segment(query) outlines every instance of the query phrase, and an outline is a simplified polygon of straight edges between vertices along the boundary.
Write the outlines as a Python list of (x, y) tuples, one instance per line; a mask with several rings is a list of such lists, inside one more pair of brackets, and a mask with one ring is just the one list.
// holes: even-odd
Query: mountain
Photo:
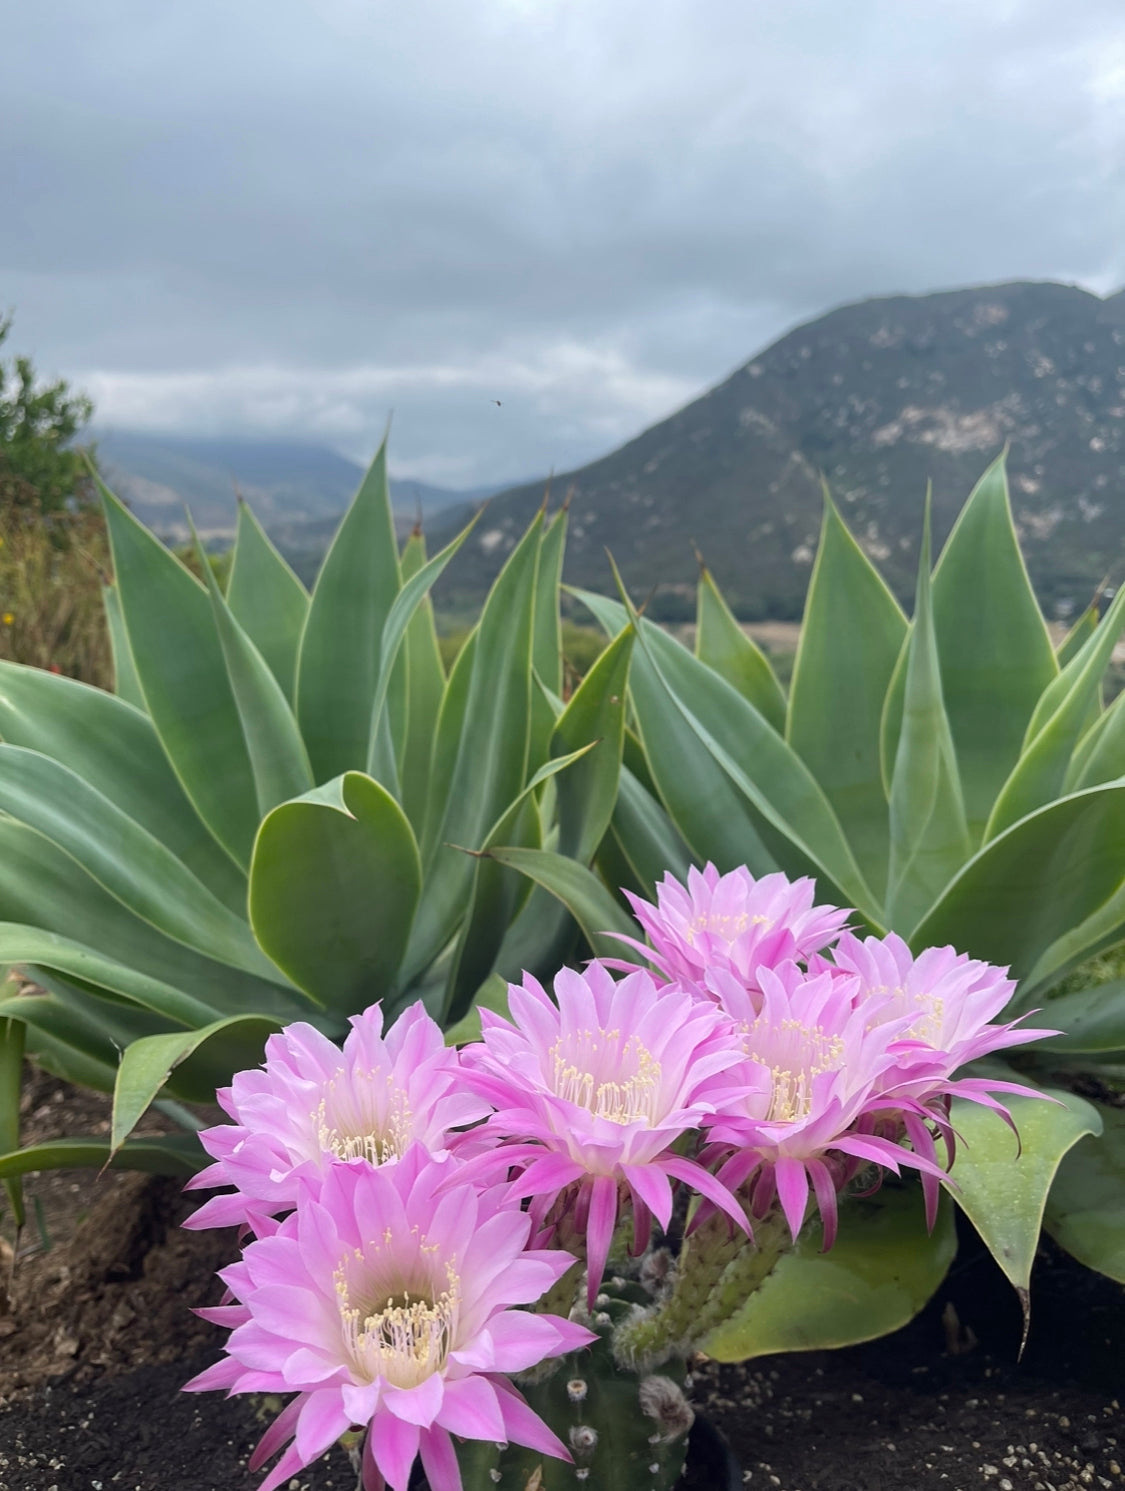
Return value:
[[(822, 475), (859, 541), (903, 598), (911, 593), (926, 482), (933, 482), (935, 539), (942, 540), (977, 477), (1007, 443), (1014, 510), (1031, 573), (1045, 607), (1061, 615), (1086, 601), (1097, 582), (1125, 561), (1125, 291), (1105, 299), (1066, 284), (1017, 282), (927, 295), (879, 298), (845, 306), (791, 331), (698, 399), (602, 459), (553, 480), (554, 493), (571, 495), (566, 579), (597, 590), (612, 589), (608, 548), (638, 601), (660, 583), (649, 613), (670, 618), (691, 614), (699, 550), (736, 608), (745, 618), (799, 616), (810, 572), (822, 510)], [(458, 605), (482, 594), (543, 498), (542, 483), (531, 483), (499, 495), (449, 571), (444, 594)]]
[[(233, 536), (237, 517), (236, 491), (242, 493), (276, 541), (297, 551), (322, 555), (343, 511), (363, 475), (362, 467), (329, 449), (312, 444), (274, 440), (205, 439), (114, 431), (95, 433), (99, 463), (108, 483), (145, 523), (166, 538), (182, 541), (189, 536), (183, 507), (188, 507), (203, 538), (216, 541)], [(480, 501), (497, 491), (495, 486), (458, 491), (391, 476), (392, 503), (407, 528), (421, 511), (425, 516)]]

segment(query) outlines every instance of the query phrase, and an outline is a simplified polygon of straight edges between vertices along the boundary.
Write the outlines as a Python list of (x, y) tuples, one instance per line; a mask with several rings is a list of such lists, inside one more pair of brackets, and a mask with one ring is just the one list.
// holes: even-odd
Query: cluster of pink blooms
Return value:
[(948, 1102), (957, 1095), (1006, 1113), (995, 1093), (1025, 1090), (1009, 1083), (953, 1075), (964, 1063), (1045, 1032), (991, 1024), (1014, 990), (1004, 971), (942, 947), (914, 957), (898, 936), (860, 939), (843, 930), (848, 912), (814, 904), (813, 882), (706, 868), (681, 885), (667, 876), (654, 904), (631, 898), (648, 941), (631, 943), (639, 961), (596, 962), (557, 974), (553, 999), (533, 977), (509, 989), (510, 1020), (482, 1011), (482, 1041), (454, 1051), (419, 1004), (384, 1033), (377, 1006), (356, 1017), (342, 1051), (309, 1025), (295, 1024), (268, 1042), (264, 1068), (239, 1074), (219, 1098), (232, 1121), (201, 1136), (214, 1162), (191, 1183), (198, 1188), (235, 1187), (202, 1205), (189, 1226), (243, 1225), (248, 1238), (239, 1261), (222, 1273), (230, 1302), (202, 1314), (231, 1329), (224, 1358), (189, 1387), (296, 1394), (257, 1447), (252, 1469), (280, 1454), (261, 1491), (281, 1486), (351, 1427), (364, 1428), (363, 1473), (367, 1491), (404, 1491), (418, 1455), (432, 1491), (459, 1491), (454, 1438), (513, 1442), (568, 1459), (567, 1449), (527, 1405), (508, 1375), (582, 1348), (595, 1338), (581, 1323), (529, 1309), (581, 1258), (592, 1309), (619, 1223), (629, 1221), (634, 1252), (647, 1248), (653, 1222), (668, 1227), (677, 1183), (700, 1194), (693, 1226), (720, 1211), (750, 1236), (755, 1219), (779, 1206), (795, 1239), (811, 1209), (820, 1212), (826, 1248), (836, 1235), (838, 1194), (852, 1182), (909, 1165), (920, 1171), (931, 1223), (943, 1175), (935, 1141), (954, 1151)]

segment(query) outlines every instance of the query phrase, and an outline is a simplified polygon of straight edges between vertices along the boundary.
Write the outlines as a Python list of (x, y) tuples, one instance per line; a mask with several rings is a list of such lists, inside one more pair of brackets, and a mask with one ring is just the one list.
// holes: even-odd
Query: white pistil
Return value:
[[(561, 1037), (551, 1050), (554, 1092), (561, 1098), (585, 1108), (595, 1116), (622, 1125), (640, 1121), (654, 1127), (659, 1120), (661, 1065), (635, 1036), (630, 1036), (621, 1044), (621, 1030), (583, 1030), (565, 1042)], [(609, 1066), (619, 1074), (622, 1080), (598, 1081), (598, 1069)]]
[[(395, 1387), (406, 1389), (415, 1387), (444, 1366), (455, 1336), (461, 1283), (452, 1264), (446, 1264), (447, 1288), (434, 1294), (405, 1286), (399, 1295), (392, 1294), (370, 1307), (352, 1305), (346, 1259), (335, 1272), (334, 1280), (346, 1348), (358, 1373), (370, 1382), (381, 1377)], [(357, 1252), (356, 1258), (362, 1261), (363, 1255)]]

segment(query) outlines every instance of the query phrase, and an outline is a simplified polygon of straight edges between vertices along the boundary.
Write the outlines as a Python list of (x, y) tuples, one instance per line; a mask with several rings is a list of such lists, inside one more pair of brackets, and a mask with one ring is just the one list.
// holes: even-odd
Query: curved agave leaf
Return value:
[(971, 838), (979, 844), (994, 802), (1019, 757), (1027, 725), (1044, 690), (1059, 673), (1053, 648), (1023, 561), (1011, 515), (1004, 455), (987, 469), (962, 510), (940, 556), (933, 577), (933, 614), (944, 704), (955, 749)]
[(277, 1022), (256, 1014), (225, 1018), (197, 1030), (153, 1035), (134, 1041), (123, 1052), (114, 1090), (110, 1146), (112, 1154), (118, 1152), (132, 1130), (177, 1068), (179, 1091), (195, 1092), (195, 1101), (210, 1101), (216, 1089), (228, 1082), (236, 1071), (260, 1065), (266, 1038), (279, 1028)]
[(368, 762), (372, 710), (379, 674), (380, 652), (384, 623), (400, 587), (400, 570), (388, 489), (384, 440), (334, 537), (315, 584), (299, 651), (297, 673), (297, 715), (317, 782), (324, 782), (350, 770), (364, 770)]
[(697, 623), (695, 656), (727, 681), (780, 733), (785, 733), (787, 707), (786, 698), (767, 656), (741, 627), (731, 612), (709, 570), (704, 566), (701, 571), (697, 594)]
[[(975, 957), (1012, 968), (1014, 977), (1032, 977), (1020, 997), (1024, 998), (1047, 977), (1040, 966), (1042, 957), (1056, 942), (1114, 903), (1121, 926), (1125, 924), (1125, 908), (1118, 893), (1123, 879), (1122, 846), (1125, 841), (1125, 784), (1110, 784), (1066, 797), (1032, 814), (990, 841), (966, 864), (914, 930), (909, 940), (915, 949), (951, 944)], [(1075, 945), (1070, 948), (1070, 961), (1078, 961), (1094, 949)], [(1051, 978), (1060, 976), (1058, 963), (1048, 972)], [(1113, 929), (1102, 928), (1107, 940)]]
[(196, 553), (206, 582), (215, 622), (252, 769), (260, 816), (268, 812), (272, 807), (313, 787), (311, 766), (296, 721), (284, 691), (256, 646), (236, 621), (221, 592), (205, 552), (195, 536)]
[(145, 710), (144, 696), (130, 649), (118, 592), (116, 585), (108, 584), (102, 587), (103, 603), (111, 647), (114, 668), (115, 692), (119, 698), (141, 710)]
[(865, 879), (879, 897), (885, 895), (890, 847), (888, 799), (884, 790), (880, 759), (880, 733), (883, 705), (908, 629), (906, 618), (887, 586), (852, 536), (826, 493), (823, 525), (809, 590), (791, 687), (786, 738), (820, 783), (853, 847)]
[[(0, 1016), (0, 1155), (18, 1149), (20, 1138), (20, 1122), (22, 1079), (22, 1066), (26, 1045), (26, 1026), (21, 1018)], [(21, 1181), (18, 1175), (4, 1176), (4, 1183), (17, 1229), (24, 1226), (26, 1218)]]
[(266, 662), (290, 704), (295, 698), (297, 654), (309, 607), (309, 597), (303, 585), (269, 539), (247, 504), (239, 497), (238, 523), (226, 600), (232, 614)]
[[(5, 743), (0, 746), (0, 811), (38, 831), (70, 856), (121, 903), (164, 934), (207, 956), (266, 979), (277, 974), (256, 946), (247, 923), (220, 902), (164, 845), (75, 773), (44, 755)], [(60, 904), (52, 908), (60, 924), (67, 924), (68, 907)]]
[(869, 1340), (897, 1329), (918, 1314), (942, 1282), (957, 1249), (952, 1207), (943, 1202), (933, 1234), (926, 1233), (923, 1205), (915, 1188), (887, 1184), (873, 1197), (844, 1202), (839, 1238), (829, 1252), (822, 1252), (819, 1227), (805, 1228), (792, 1252), (784, 1253), (770, 1276), (730, 1320), (703, 1338), (699, 1347), (717, 1361), (732, 1362), (783, 1352), (834, 1348)]
[(488, 851), (489, 857), (524, 874), (558, 898), (575, 918), (596, 957), (621, 957), (621, 943), (614, 937), (604, 934), (616, 932), (635, 937), (638, 925), (615, 901), (603, 883), (591, 870), (576, 861), (549, 851), (511, 846), (495, 846)]
[[(651, 896), (656, 885), (667, 873), (684, 882), (692, 862), (691, 853), (662, 807), (623, 763), (619, 778), (618, 793), (610, 828), (610, 833), (641, 894)], [(618, 884), (617, 880), (608, 876), (608, 884)]]
[(1027, 1052), (1042, 1050), (1049, 1062), (1055, 1054), (1064, 1055), (1082, 1053), (1102, 1056), (1119, 1051), (1125, 1052), (1125, 980), (1118, 979), (1076, 990), (1047, 1000), (1041, 1016), (1044, 1025), (1058, 1026), (1061, 1033), (1022, 1047)]
[[(432, 603), (428, 595), (419, 605), (408, 625), (404, 645), (408, 685), (407, 696), (406, 737), (398, 771), (402, 805), (418, 839), (422, 835), (430, 786), (430, 770), (442, 699), (446, 682), (434, 620)], [(425, 541), (419, 532), (408, 540), (401, 557), (404, 585), (409, 583), (426, 563)]]
[(0, 1156), (0, 1178), (7, 1179), (48, 1169), (105, 1168), (189, 1176), (201, 1169), (208, 1159), (195, 1135), (177, 1134), (162, 1136), (148, 1136), (129, 1140), (117, 1151), (111, 1150), (110, 1142), (78, 1137), (51, 1140)]
[[(561, 696), (563, 684), (562, 646), (559, 607), (559, 594), (569, 513), (565, 504), (544, 527), (539, 553), (533, 623), (532, 664), (534, 672), (552, 695)], [(537, 689), (531, 693), (531, 722), (529, 738), (529, 762), (535, 768), (547, 757), (549, 739), (555, 727), (555, 714)]]
[(1044, 1215), (1044, 1228), (1056, 1241), (1082, 1263), (1125, 1284), (1125, 1111), (1102, 1104), (1093, 1104), (1104, 1127), (1100, 1137), (1086, 1137), (1064, 1156), (1051, 1189)]
[(397, 802), (379, 783), (361, 773), (351, 772), (275, 809), (265, 818), (256, 841), (250, 877), (250, 920), (260, 945), (294, 982), (322, 1007), (343, 1014), (354, 1013), (393, 990), (420, 894), (421, 867), (412, 829)]
[[(1041, 1090), (1056, 1102), (1013, 1096), (1004, 1099), (1019, 1132), (1019, 1141), (996, 1112), (961, 1099), (954, 1099), (950, 1119), (961, 1141), (952, 1173), (954, 1199), (973, 1224), (1023, 1301), (1026, 1327), (1030, 1276), (1048, 1195), (1062, 1158), (1083, 1136), (1101, 1132), (1101, 1120), (1094, 1106), (1075, 1094), (1047, 1087)], [(1000, 1075), (1009, 1081), (1018, 1074), (1001, 1067)]]
[(245, 915), (246, 876), (213, 837), (191, 803), (166, 758), (154, 725), (148, 715), (110, 694), (61, 675), (0, 661), (0, 740), (38, 752), (70, 769), (165, 845), (226, 907)]
[[(752, 811), (758, 835), (791, 873), (817, 873), (876, 925), (880, 914), (826, 797), (802, 760), (743, 697), (654, 624), (640, 620), (637, 632), (641, 645), (633, 660), (632, 693), (651, 763), (681, 721), (694, 741), (685, 750), (687, 772), (698, 772), (698, 760), (710, 758), (724, 773)], [(625, 608), (599, 597), (576, 592), (606, 627), (629, 618)], [(689, 841), (689, 824), (673, 813), (678, 828)], [(663, 794), (670, 788), (656, 773)]]
[(166, 754), (198, 814), (239, 865), (247, 866), (258, 819), (253, 773), (205, 587), (137, 521), (109, 490), (99, 484), (112, 550), (118, 590), (130, 648), (146, 704)]
[(886, 908), (887, 925), (904, 932), (912, 928), (971, 854), (957, 762), (943, 701), (941, 677), (933, 619), (930, 580), (930, 499), (927, 495), (918, 577), (914, 621), (907, 644), (902, 723), (893, 769), (889, 805), (890, 845)]

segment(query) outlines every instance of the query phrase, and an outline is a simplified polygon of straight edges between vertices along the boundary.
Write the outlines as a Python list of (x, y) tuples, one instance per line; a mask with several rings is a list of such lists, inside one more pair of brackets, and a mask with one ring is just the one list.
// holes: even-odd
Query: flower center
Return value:
[(405, 1095), (391, 1074), (357, 1068), (349, 1073), (342, 1069), (331, 1079), (312, 1118), (320, 1151), (345, 1161), (362, 1158), (377, 1166), (400, 1158), (410, 1143), (413, 1129), (412, 1115)]
[[(359, 1376), (370, 1382), (380, 1377), (397, 1388), (411, 1389), (443, 1368), (454, 1339), (458, 1315), (460, 1280), (452, 1263), (446, 1263), (447, 1286), (440, 1291), (412, 1281), (389, 1293), (380, 1290), (374, 1299), (363, 1300), (362, 1280), (351, 1279), (348, 1258), (335, 1271), (334, 1280), (345, 1346)], [(362, 1263), (367, 1261), (358, 1250), (352, 1257)], [(351, 1303), (357, 1293), (360, 1302)]]
[[(757, 1023), (746, 1032), (747, 1053), (751, 1060), (768, 1068), (771, 1080), (770, 1100), (766, 1120), (773, 1122), (791, 1122), (808, 1117), (812, 1109), (814, 1078), (826, 1072), (838, 1069), (843, 1060), (845, 1047), (841, 1036), (829, 1033), (819, 1026), (808, 1026), (793, 1018), (786, 1018), (774, 1027), (762, 1027)], [(756, 1049), (756, 1037), (770, 1037), (762, 1050)]]
[(763, 926), (769, 929), (772, 924), (769, 918), (763, 915), (744, 912), (733, 915), (708, 911), (698, 913), (686, 928), (685, 934), (688, 945), (694, 946), (696, 935), (716, 936), (729, 943), (734, 941), (752, 926)]
[(651, 1127), (658, 1123), (662, 1066), (636, 1037), (630, 1036), (623, 1043), (621, 1030), (581, 1030), (559, 1039), (550, 1050), (553, 1066), (553, 1087), (557, 1096), (586, 1109), (595, 1116), (622, 1125), (643, 1121)]

